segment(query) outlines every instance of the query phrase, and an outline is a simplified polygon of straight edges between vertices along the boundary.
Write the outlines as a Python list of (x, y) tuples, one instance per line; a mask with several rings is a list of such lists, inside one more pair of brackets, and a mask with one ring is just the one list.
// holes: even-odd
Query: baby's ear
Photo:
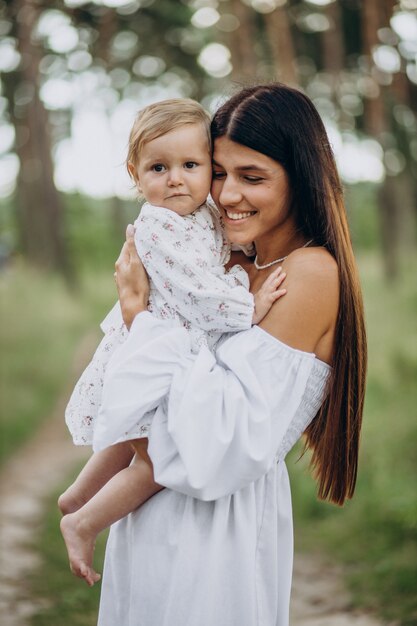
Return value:
[(128, 171), (131, 177), (134, 181), (137, 189), (142, 194), (142, 190), (140, 186), (140, 182), (137, 174), (137, 170), (135, 166), (132, 162), (129, 162), (127, 168), (128, 166)]

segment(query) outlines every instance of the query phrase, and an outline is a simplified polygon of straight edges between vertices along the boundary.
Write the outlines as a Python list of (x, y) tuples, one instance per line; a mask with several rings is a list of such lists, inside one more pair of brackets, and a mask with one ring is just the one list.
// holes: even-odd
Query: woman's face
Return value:
[(275, 237), (283, 225), (294, 220), (290, 212), (290, 192), (288, 176), (284, 168), (277, 162), (268, 156), (230, 140), (226, 136), (215, 139), (213, 158), (213, 180), (211, 190), (212, 197), (221, 211), (224, 220), (226, 235), (232, 243), (247, 244), (269, 236)]

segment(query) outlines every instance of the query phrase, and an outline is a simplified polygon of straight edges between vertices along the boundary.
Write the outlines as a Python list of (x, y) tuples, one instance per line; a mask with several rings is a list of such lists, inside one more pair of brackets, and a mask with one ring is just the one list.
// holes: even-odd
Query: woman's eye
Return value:
[(198, 164), (195, 162), (190, 161), (185, 163), (185, 168), (188, 169), (192, 169), (196, 168)]
[(262, 179), (264, 178), (253, 176), (248, 176), (248, 175), (244, 177), (244, 179), (245, 181), (251, 183), (258, 183), (265, 179)]
[(156, 172), (161, 172), (165, 170), (165, 166), (162, 164), (157, 163), (159, 164), (154, 164), (151, 169)]
[(217, 179), (217, 180), (221, 179), (225, 177), (225, 173), (220, 171), (213, 171), (212, 175), (213, 177), (213, 179)]

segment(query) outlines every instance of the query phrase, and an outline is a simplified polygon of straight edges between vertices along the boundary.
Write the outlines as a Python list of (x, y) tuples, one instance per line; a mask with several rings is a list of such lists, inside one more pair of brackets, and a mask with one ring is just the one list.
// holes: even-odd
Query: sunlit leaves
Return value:
[(217, 43), (211, 43), (203, 48), (198, 58), (198, 62), (209, 75), (218, 78), (222, 78), (228, 75), (232, 70), (230, 50), (224, 45)]
[[(370, 55), (363, 54), (358, 33), (363, 15), (357, 3), (337, 3), (333, 0), (237, 0), (233, 2), (214, 0), (65, 0), (59, 3), (48, 3), (32, 32), (41, 52), (38, 77), (40, 96), (48, 110), (54, 144), (59, 146), (65, 137), (72, 137), (75, 126), (69, 124), (88, 108), (109, 119), (110, 123), (101, 127), (101, 131), (111, 133), (114, 141), (114, 119), (121, 119), (121, 110), (129, 117), (126, 125), (116, 127), (125, 144), (131, 112), (152, 101), (173, 95), (196, 97), (213, 111), (233, 71), (239, 71), (239, 48), (236, 44), (245, 26), (245, 19), (252, 19), (254, 41), (250, 43), (256, 53), (258, 75), (270, 79), (276, 78), (278, 61), (272, 57), (264, 26), (283, 11), (287, 15), (295, 49), (294, 61), (302, 88), (311, 96), (327, 124), (334, 126), (333, 136), (343, 155), (362, 154), (356, 160), (362, 163), (368, 144), (352, 142), (351, 135), (360, 136), (368, 101), (384, 97), (386, 90), (405, 74), (412, 83), (417, 83), (417, 17), (412, 12), (417, 6), (417, 0), (401, 0), (391, 20), (378, 30), (378, 40)], [(0, 13), (0, 71), (11, 74), (20, 68), (21, 60), (11, 21)], [(395, 144), (384, 146), (388, 158), (372, 154), (380, 165), (362, 169), (361, 176), (369, 175), (371, 180), (380, 180), (380, 166), (388, 172), (400, 171), (403, 162), (397, 153), (404, 149)], [(325, 39), (336, 32), (346, 46), (343, 70), (331, 73), (323, 54)], [(405, 136), (412, 153), (416, 132), (414, 115), (404, 102), (401, 108), (393, 108), (393, 119)], [(13, 103), (19, 116), (24, 116), (25, 106), (33, 98), (34, 88), (26, 82), (14, 85)], [(11, 123), (2, 97), (1, 114), (4, 123)], [(70, 148), (57, 151), (56, 164)], [(351, 181), (355, 171), (352, 166), (344, 175)], [(60, 186), (67, 168), (60, 167)], [(334, 16), (340, 10), (342, 28)], [(101, 170), (110, 178), (109, 170), (102, 164)], [(123, 160), (123, 152), (120, 148), (119, 162)]]
[(321, 13), (311, 12), (307, 12), (300, 15), (297, 20), (297, 24), (300, 29), (307, 32), (324, 32), (330, 28), (331, 24), (327, 16)]
[(0, 72), (11, 72), (17, 69), (19, 65), (20, 61), (20, 55), (17, 49), (17, 43), (15, 39), (11, 37), (7, 37), (0, 41)]
[(277, 8), (283, 6), (287, 4), (287, 0), (243, 0), (245, 4), (252, 7), (256, 11), (263, 14), (267, 14), (272, 12)]
[(397, 13), (392, 17), (390, 22), (393, 29), (399, 36), (402, 39), (408, 41), (417, 41), (417, 15), (412, 13), (403, 11)]
[(121, 61), (129, 59), (133, 56), (140, 47), (138, 34), (130, 30), (123, 30), (115, 35), (111, 43), (110, 53), (115, 61)]
[(0, 197), (6, 197), (10, 195), (14, 192), (16, 184), (16, 180), (19, 169), (19, 160), (15, 154), (6, 154), (1, 156), (0, 157)]
[(34, 36), (44, 40), (47, 47), (51, 50), (58, 53), (67, 53), (75, 49), (79, 42), (79, 37), (78, 30), (72, 25), (70, 17), (61, 11), (52, 9), (43, 12), (34, 31)]
[(164, 71), (166, 67), (166, 63), (160, 57), (145, 55), (136, 59), (132, 67), (133, 73), (137, 75), (146, 77), (151, 78), (159, 76)]
[(386, 45), (377, 46), (373, 51), (372, 54), (373, 59), (377, 67), (381, 70), (390, 73), (395, 73), (399, 71), (401, 67), (401, 58), (398, 52), (394, 47)]
[(197, 28), (207, 28), (212, 26), (218, 22), (220, 18), (220, 15), (217, 10), (211, 7), (203, 7), (195, 12), (191, 19), (191, 24)]
[(14, 143), (15, 135), (14, 127), (10, 124), (2, 123), (0, 126), (0, 155), (9, 152), (12, 148)]

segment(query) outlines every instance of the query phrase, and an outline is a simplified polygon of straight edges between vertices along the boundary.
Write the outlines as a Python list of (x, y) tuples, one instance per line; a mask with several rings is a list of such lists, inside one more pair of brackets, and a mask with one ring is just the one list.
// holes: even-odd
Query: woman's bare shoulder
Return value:
[[(328, 251), (323, 248), (308, 248), (295, 251), (282, 264), (287, 277), (283, 285), (287, 290), (287, 294), (276, 302), (260, 325), (268, 332), (290, 346), (309, 352), (316, 352), (319, 345), (325, 344), (331, 346), (337, 319), (339, 302), (339, 275), (336, 261)], [(331, 358), (331, 354), (325, 354), (324, 357)]]
[(313, 248), (302, 248), (298, 249), (288, 256), (283, 265), (287, 273), (291, 271), (296, 276), (300, 275), (301, 277), (307, 274), (314, 279), (314, 277), (327, 279), (338, 285), (338, 267), (335, 259), (325, 247), (315, 247)]

